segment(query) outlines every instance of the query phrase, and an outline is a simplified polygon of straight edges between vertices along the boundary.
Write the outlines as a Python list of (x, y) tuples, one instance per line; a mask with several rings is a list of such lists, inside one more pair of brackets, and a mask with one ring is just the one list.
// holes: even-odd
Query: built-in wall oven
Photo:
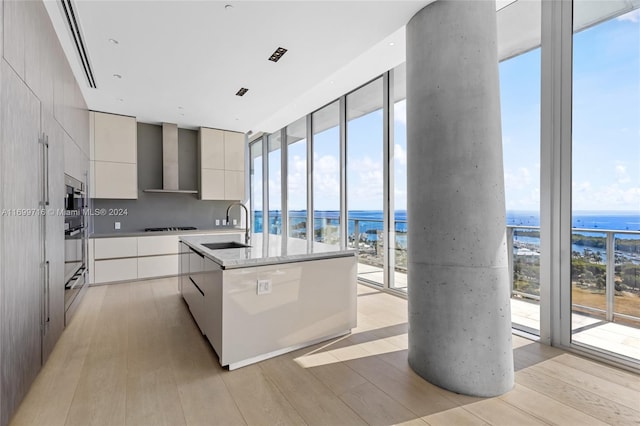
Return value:
[(87, 282), (86, 277), (87, 270), (86, 266), (87, 250), (87, 230), (85, 224), (85, 217), (86, 197), (83, 182), (65, 174), (65, 221), (64, 225), (65, 241), (65, 323), (68, 323), (80, 300), (80, 294), (86, 287)]

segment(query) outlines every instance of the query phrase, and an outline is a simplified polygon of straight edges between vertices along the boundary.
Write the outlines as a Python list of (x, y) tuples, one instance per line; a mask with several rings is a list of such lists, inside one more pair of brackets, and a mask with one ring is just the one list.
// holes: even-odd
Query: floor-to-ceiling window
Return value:
[(378, 78), (346, 96), (347, 126), (347, 175), (348, 245), (358, 249), (358, 278), (381, 286), (384, 282), (384, 254), (387, 242), (384, 237), (383, 216), (384, 203), (383, 124), (383, 78)]
[(302, 117), (286, 127), (287, 163), (287, 196), (289, 237), (306, 239), (308, 226), (307, 203), (307, 135), (306, 117)]
[(575, 0), (574, 6), (573, 67), (572, 180), (571, 283), (564, 283), (571, 286), (571, 321), (572, 343), (610, 352), (640, 361), (640, 223), (640, 8), (620, 14), (614, 9), (610, 11), (616, 16), (591, 26), (594, 18), (600, 18), (603, 10), (611, 9), (613, 2)]
[(263, 231), (263, 187), (262, 140), (261, 138), (250, 145), (250, 197), (251, 219), (251, 228), (255, 233), (259, 233)]
[(541, 60), (540, 47), (501, 62), (500, 69), (501, 111), (507, 233), (512, 287), (512, 326), (537, 335), (540, 331), (540, 107)]
[(339, 116), (340, 112), (339, 101), (335, 101), (312, 114), (313, 148), (313, 228), (313, 241), (334, 244), (340, 243), (340, 227), (341, 189), (340, 166), (340, 139)]
[(389, 207), (393, 220), (389, 235), (393, 249), (390, 253), (389, 266), (391, 270), (389, 287), (396, 289), (406, 291), (407, 285), (407, 229), (408, 225), (407, 216), (407, 167), (406, 90), (406, 62), (393, 69), (391, 84), (393, 88), (392, 124), (393, 128), (392, 146), (388, 147), (393, 155), (393, 159), (390, 163), (390, 171), (389, 175), (393, 180), (391, 187), (390, 203)]
[(281, 133), (277, 132), (267, 137), (268, 143), (268, 199), (268, 233), (278, 235), (282, 233), (282, 221), (281, 172), (282, 168), (281, 161)]

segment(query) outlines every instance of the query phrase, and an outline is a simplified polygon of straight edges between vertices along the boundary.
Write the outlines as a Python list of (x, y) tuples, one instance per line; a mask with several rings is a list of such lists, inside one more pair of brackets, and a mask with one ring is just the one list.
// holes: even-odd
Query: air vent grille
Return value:
[(236, 94), (238, 96), (243, 96), (247, 93), (249, 89), (245, 88), (240, 88)]
[(96, 82), (94, 76), (86, 49), (81, 30), (78, 22), (77, 15), (71, 0), (60, 0), (66, 19), (71, 34), (88, 83), (91, 88), (97, 88)]
[(282, 47), (278, 47), (274, 52), (269, 58), (269, 60), (274, 62), (278, 62), (281, 58), (287, 51), (288, 50)]

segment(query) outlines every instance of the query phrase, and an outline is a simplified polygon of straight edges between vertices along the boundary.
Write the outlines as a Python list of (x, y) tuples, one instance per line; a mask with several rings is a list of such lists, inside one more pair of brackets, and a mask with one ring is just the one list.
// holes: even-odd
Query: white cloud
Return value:
[[(340, 181), (340, 175), (339, 162), (336, 157), (329, 155), (319, 157), (316, 153), (314, 160), (314, 169), (313, 173), (314, 177), (314, 208), (320, 210), (339, 209)], [(336, 200), (338, 204), (335, 204)]]
[(619, 164), (615, 166), (615, 171), (617, 182), (620, 184), (624, 184), (628, 183), (632, 180), (631, 179), (627, 173), (626, 166), (622, 165), (623, 164)]
[(540, 206), (539, 171), (539, 162), (529, 167), (520, 167), (516, 169), (506, 168), (504, 177), (505, 187), (505, 201), (507, 210), (538, 210)]
[(640, 186), (624, 187), (616, 183), (608, 185), (595, 186), (588, 181), (582, 182), (574, 182), (572, 186), (572, 209), (577, 210), (640, 210)]
[(531, 186), (532, 179), (531, 178), (531, 174), (528, 168), (524, 167), (521, 167), (514, 171), (507, 169), (505, 172), (505, 187), (506, 191), (522, 190), (527, 188)]
[(407, 163), (407, 154), (405, 149), (399, 144), (395, 144), (394, 147), (394, 157), (397, 163), (402, 166), (405, 167)]
[(382, 209), (383, 183), (383, 174), (382, 163), (366, 156), (349, 163), (348, 170), (348, 189), (349, 209)]
[(635, 9), (635, 10), (620, 16), (616, 19), (619, 21), (626, 21), (634, 23), (636, 23), (640, 22), (640, 9)]
[(394, 107), (394, 121), (398, 123), (402, 124), (406, 126), (407, 120), (407, 116), (406, 118), (407, 113), (406, 104), (406, 99), (403, 100), (398, 102), (397, 102)]
[(288, 176), (288, 206), (290, 210), (306, 210), (306, 158), (302, 158), (301, 156), (296, 155), (289, 159)]

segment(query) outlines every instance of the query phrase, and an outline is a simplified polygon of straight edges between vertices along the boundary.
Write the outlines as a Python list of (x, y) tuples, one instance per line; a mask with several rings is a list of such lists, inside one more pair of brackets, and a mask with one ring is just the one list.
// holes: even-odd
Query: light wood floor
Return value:
[(514, 390), (498, 398), (483, 399), (462, 396), (437, 388), (418, 377), (407, 365), (407, 330), (406, 301), (363, 286), (359, 286), (358, 309), (358, 328), (349, 336), (229, 372), (220, 367), (215, 354), (198, 331), (177, 291), (176, 278), (90, 288), (72, 323), (65, 332), (13, 420), (12, 425), (287, 425), (343, 425), (360, 424), (447, 425), (470, 424), (522, 425), (537, 424), (582, 425), (640, 425), (640, 377), (635, 375), (514, 336), (516, 383)]

